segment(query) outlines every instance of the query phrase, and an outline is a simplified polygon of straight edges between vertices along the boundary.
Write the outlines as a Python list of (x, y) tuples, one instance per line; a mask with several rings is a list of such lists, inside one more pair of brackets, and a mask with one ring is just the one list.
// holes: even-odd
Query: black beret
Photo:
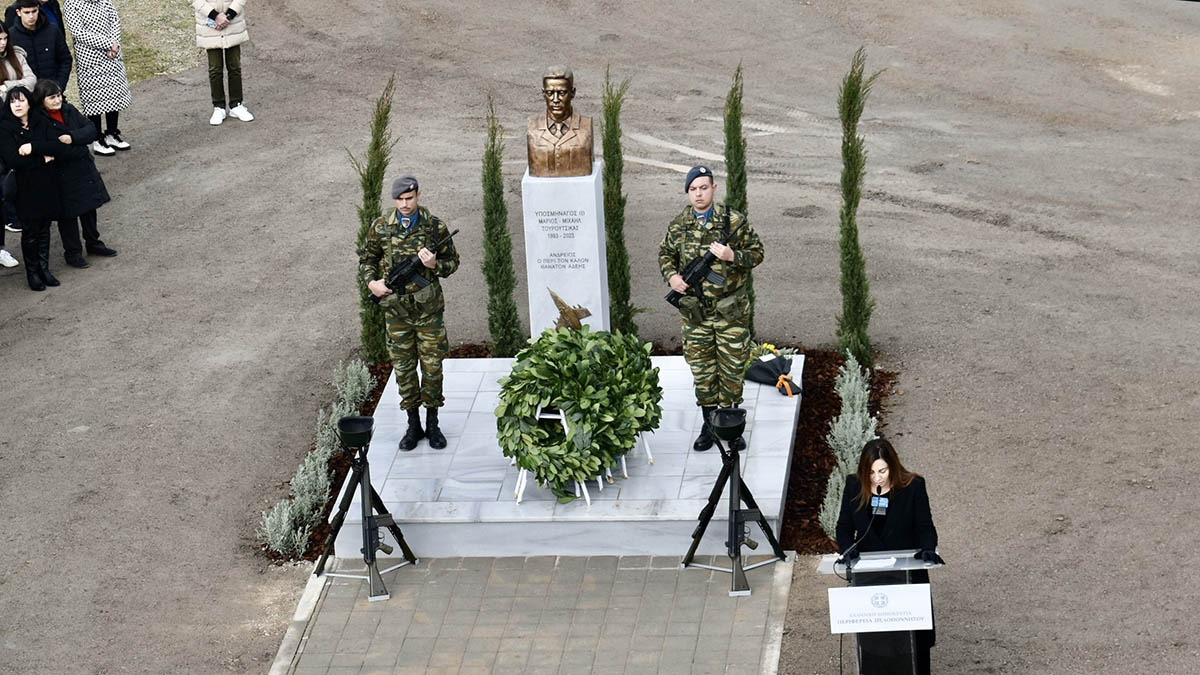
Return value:
[(697, 165), (690, 169), (686, 177), (684, 190), (686, 194), (690, 188), (691, 183), (697, 178), (702, 177), (708, 177), (712, 180), (715, 180), (712, 170), (705, 166), (701, 165)]
[(408, 174), (402, 174), (393, 181), (391, 191), (393, 200), (408, 192), (419, 190), (418, 182), (415, 176)]

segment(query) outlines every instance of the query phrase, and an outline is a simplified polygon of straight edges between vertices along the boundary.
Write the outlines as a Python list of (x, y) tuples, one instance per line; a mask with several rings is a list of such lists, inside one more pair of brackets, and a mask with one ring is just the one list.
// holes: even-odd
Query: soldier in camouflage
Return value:
[[(675, 292), (687, 293), (680, 303), (684, 355), (693, 375), (697, 405), (701, 407), (705, 423), (693, 446), (697, 452), (712, 448), (713, 438), (709, 422), (712, 412), (719, 407), (737, 407), (742, 401), (744, 369), (752, 347), (749, 329), (750, 300), (745, 284), (750, 270), (762, 262), (764, 255), (763, 245), (744, 214), (714, 203), (716, 184), (710, 168), (696, 165), (686, 174), (685, 187), (690, 203), (670, 224), (658, 251), (661, 276)], [(698, 293), (684, 282), (680, 272), (689, 261), (708, 252), (716, 256), (711, 269), (726, 280), (719, 287), (706, 280), (701, 283)], [(734, 233), (727, 246), (718, 242), (730, 232)], [(745, 446), (740, 438), (730, 444), (740, 450)]]
[[(438, 425), (438, 408), (444, 404), (442, 362), (448, 350), (448, 340), (444, 322), (444, 299), (439, 280), (457, 271), (460, 261), (452, 240), (446, 242), (437, 253), (429, 249), (435, 241), (448, 237), (449, 229), (440, 219), (418, 204), (419, 186), (415, 177), (405, 174), (394, 180), (391, 191), (396, 205), (373, 223), (359, 252), (359, 278), (372, 294), (381, 298), (388, 336), (388, 346), (401, 399), (401, 408), (407, 412), (408, 427), (398, 446), (401, 451), (411, 451), (422, 438), (427, 438), (432, 449), (446, 448), (447, 442)], [(391, 266), (417, 255), (424, 267), (420, 273), (430, 284), (422, 289), (414, 282), (401, 289), (388, 288), (384, 281)], [(426, 424), (422, 429), (419, 412), (421, 404), (426, 408)]]

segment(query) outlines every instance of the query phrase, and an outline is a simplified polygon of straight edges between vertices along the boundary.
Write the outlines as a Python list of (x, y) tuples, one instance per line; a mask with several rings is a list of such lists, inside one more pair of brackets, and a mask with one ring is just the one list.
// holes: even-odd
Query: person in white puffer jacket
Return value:
[[(210, 118), (210, 125), (219, 125), (230, 115), (245, 122), (255, 119), (244, 104), (242, 90), (242, 76), (240, 46), (249, 40), (244, 13), (247, 0), (192, 0), (196, 23), (197, 45), (207, 51), (210, 87), (214, 110)], [(228, 97), (225, 88), (225, 76), (226, 72), (228, 76)]]

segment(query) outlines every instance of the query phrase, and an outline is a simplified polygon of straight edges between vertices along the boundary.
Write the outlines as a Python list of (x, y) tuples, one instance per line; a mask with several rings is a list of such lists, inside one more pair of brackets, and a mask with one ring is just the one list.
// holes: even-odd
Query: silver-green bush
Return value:
[(259, 539), (271, 550), (282, 555), (291, 555), (297, 552), (296, 538), (297, 530), (295, 526), (295, 510), (292, 502), (288, 500), (281, 500), (272, 509), (263, 512), (257, 535)]
[(826, 440), (833, 452), (836, 464), (830, 476), (819, 516), (819, 522), (828, 536), (835, 538), (845, 479), (856, 471), (859, 456), (864, 445), (877, 437), (875, 433), (877, 421), (868, 411), (870, 370), (864, 372), (854, 355), (848, 352), (846, 360), (839, 370), (833, 386), (841, 401), (840, 413), (831, 423)]
[(339, 363), (335, 370), (333, 382), (337, 397), (328, 410), (323, 408), (318, 412), (314, 448), (305, 458), (293, 476), (290, 497), (277, 503), (273, 509), (263, 512), (256, 534), (260, 542), (276, 553), (289, 556), (304, 554), (312, 528), (319, 524), (331, 487), (328, 463), (337, 447), (336, 424), (341, 417), (356, 414), (359, 406), (371, 392), (374, 382), (366, 365), (358, 358), (346, 363)]

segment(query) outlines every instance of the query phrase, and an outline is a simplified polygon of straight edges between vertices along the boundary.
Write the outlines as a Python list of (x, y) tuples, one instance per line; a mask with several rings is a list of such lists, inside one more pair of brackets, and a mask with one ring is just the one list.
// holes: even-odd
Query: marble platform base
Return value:
[[(591, 506), (582, 499), (560, 505), (552, 493), (530, 481), (519, 505), (513, 498), (518, 470), (503, 456), (495, 437), (495, 409), (500, 388), (497, 379), (508, 374), (512, 359), (446, 359), (444, 386), (446, 404), (439, 415), (449, 446), (433, 451), (424, 440), (411, 452), (398, 452), (397, 445), (406, 425), (394, 379), (390, 379), (375, 412), (375, 429), (369, 452), (373, 484), (396, 519), (413, 551), (420, 557), (568, 555), (684, 555), (698, 518), (722, 466), (717, 449), (700, 454), (690, 449), (702, 421), (694, 400), (691, 373), (682, 357), (653, 357), (664, 393), (664, 416), (657, 431), (647, 436), (654, 459), (653, 465), (639, 446), (627, 456), (629, 479), (618, 476), (600, 492), (590, 480)], [(778, 536), (800, 399), (782, 396), (772, 387), (746, 382), (744, 406), (747, 410), (746, 449), (742, 454), (743, 477)], [(336, 540), (336, 556), (351, 558), (361, 556), (361, 512), (357, 497)], [(703, 541), (700, 553), (723, 553), (728, 507), (723, 500)], [(804, 356), (793, 358), (792, 374), (799, 382)], [(755, 526), (750, 537), (762, 541)]]

